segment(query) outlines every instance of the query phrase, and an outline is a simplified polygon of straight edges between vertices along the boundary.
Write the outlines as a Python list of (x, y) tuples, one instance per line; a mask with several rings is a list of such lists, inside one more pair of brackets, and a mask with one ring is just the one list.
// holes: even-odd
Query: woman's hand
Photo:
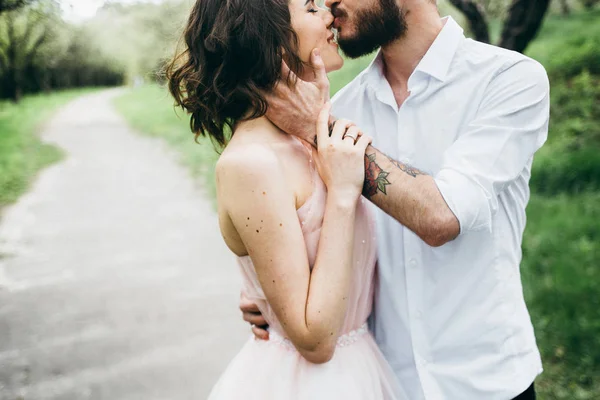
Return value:
[(331, 103), (327, 102), (320, 112), (317, 127), (317, 143), (318, 153), (315, 159), (320, 175), (328, 189), (328, 194), (350, 201), (356, 201), (362, 192), (365, 176), (364, 158), (366, 149), (372, 141), (371, 137), (362, 133), (350, 120), (336, 120), (330, 127), (329, 120)]

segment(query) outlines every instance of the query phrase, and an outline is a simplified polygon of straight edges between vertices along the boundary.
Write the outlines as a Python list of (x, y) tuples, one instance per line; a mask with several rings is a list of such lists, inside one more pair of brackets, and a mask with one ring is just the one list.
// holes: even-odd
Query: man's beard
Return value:
[[(338, 45), (345, 55), (353, 59), (369, 54), (373, 52), (380, 47), (384, 46), (400, 38), (406, 33), (407, 27), (405, 15), (401, 9), (395, 2), (395, 0), (379, 0), (379, 7), (369, 10), (362, 10), (356, 13), (355, 18), (356, 22), (355, 33), (352, 37), (338, 37)], [(345, 13), (333, 11), (335, 16), (345, 17)]]

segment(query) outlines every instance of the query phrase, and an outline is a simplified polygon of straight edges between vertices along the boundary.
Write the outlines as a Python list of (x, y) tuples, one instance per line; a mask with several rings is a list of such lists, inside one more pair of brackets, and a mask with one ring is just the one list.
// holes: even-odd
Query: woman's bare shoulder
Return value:
[(232, 173), (245, 175), (250, 174), (256, 178), (263, 178), (267, 176), (275, 180), (277, 175), (275, 172), (284, 170), (290, 159), (289, 154), (296, 150), (288, 136), (268, 129), (254, 128), (251, 132), (247, 131), (243, 131), (235, 135), (221, 155), (217, 163), (216, 168), (217, 178), (225, 178)]
[(237, 143), (233, 145), (229, 145), (221, 155), (216, 165), (216, 171), (217, 181), (241, 177), (252, 180), (261, 179), (269, 175), (269, 173), (280, 168), (280, 161), (274, 149), (270, 146), (263, 143), (250, 143)]

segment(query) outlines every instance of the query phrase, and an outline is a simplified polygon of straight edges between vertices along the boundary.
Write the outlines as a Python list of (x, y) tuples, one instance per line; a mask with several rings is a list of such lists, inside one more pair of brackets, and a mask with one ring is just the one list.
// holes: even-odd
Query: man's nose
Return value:
[(340, 0), (325, 0), (325, 6), (331, 9), (334, 4), (339, 4), (340, 2)]
[(327, 27), (329, 27), (333, 24), (334, 18), (333, 14), (328, 10), (324, 10), (323, 15), (323, 19)]

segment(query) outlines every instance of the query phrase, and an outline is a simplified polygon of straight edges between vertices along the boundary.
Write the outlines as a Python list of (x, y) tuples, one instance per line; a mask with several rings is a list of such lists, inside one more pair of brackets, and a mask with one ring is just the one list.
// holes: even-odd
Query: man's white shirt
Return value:
[(544, 68), (537, 62), (520, 54), (465, 38), (462, 29), (451, 17), (446, 17), (443, 29), (408, 80), (409, 96), (399, 109), (384, 74), (381, 53), (372, 64), (333, 98), (333, 115), (354, 121), (365, 132), (374, 137), (374, 146), (391, 157), (432, 175), (444, 199), (461, 224), (459, 237), (443, 246), (433, 249), (408, 229), (376, 207), (379, 277), (372, 326), (377, 341), (411, 400), (511, 399), (526, 390), (543, 369), (531, 322), (524, 300), (520, 277), (521, 245), (526, 219), (525, 210), (529, 197), (529, 180), (533, 155), (546, 141), (549, 115), (549, 84)]

